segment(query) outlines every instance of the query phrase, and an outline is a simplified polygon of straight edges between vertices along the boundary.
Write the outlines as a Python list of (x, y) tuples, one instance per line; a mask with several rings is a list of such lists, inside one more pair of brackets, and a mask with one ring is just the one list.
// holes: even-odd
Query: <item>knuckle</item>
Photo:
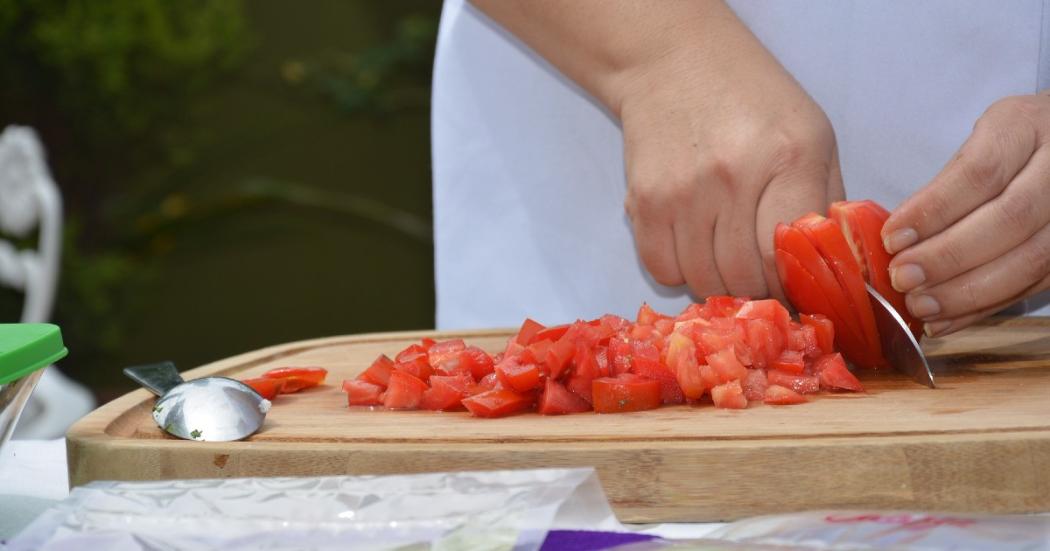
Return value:
[(971, 191), (984, 194), (988, 187), (996, 187), (1000, 180), (1001, 164), (997, 155), (972, 155), (959, 158), (961, 176), (964, 184), (968, 186)]
[(742, 180), (742, 171), (744, 164), (739, 153), (725, 150), (711, 153), (700, 162), (697, 178), (707, 185), (715, 185), (732, 190), (736, 184)]
[(1042, 103), (1036, 96), (1028, 95), (1020, 95), (1018, 96), (1009, 96), (998, 101), (989, 108), (989, 113), (995, 113), (999, 115), (1014, 118), (1022, 118), (1031, 119), (1038, 116), (1042, 107)]

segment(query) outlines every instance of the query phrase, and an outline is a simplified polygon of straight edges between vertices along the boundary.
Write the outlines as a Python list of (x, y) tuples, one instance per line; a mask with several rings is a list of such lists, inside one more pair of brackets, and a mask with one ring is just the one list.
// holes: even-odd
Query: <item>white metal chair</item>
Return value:
[[(8, 126), (0, 136), (0, 284), (24, 292), (24, 302), (21, 321), (27, 323), (48, 321), (53, 306), (58, 276), (62, 237), (62, 207), (61, 196), (46, 164), (43, 148), (35, 132), (28, 127)], [(47, 369), (22, 415), (15, 433), (16, 438), (54, 438), (62, 436), (70, 425), (94, 407), (94, 398), (87, 389), (69, 379), (53, 366)], [(19, 249), (1, 236), (27, 237), (34, 229), (38, 229), (37, 249)]]

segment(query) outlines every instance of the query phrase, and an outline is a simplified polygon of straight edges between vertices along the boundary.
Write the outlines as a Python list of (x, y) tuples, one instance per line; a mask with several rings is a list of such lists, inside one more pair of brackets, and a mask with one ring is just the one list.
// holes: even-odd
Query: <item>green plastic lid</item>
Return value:
[(53, 363), (67, 355), (68, 351), (64, 345), (59, 327), (52, 324), (0, 324), (0, 384), (6, 384)]

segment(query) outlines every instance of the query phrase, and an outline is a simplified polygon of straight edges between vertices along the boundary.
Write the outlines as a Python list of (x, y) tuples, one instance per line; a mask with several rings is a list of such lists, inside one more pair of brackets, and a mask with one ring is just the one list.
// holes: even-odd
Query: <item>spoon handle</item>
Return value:
[(123, 373), (140, 385), (158, 396), (162, 396), (170, 390), (184, 382), (172, 361), (166, 361), (157, 363), (124, 368)]

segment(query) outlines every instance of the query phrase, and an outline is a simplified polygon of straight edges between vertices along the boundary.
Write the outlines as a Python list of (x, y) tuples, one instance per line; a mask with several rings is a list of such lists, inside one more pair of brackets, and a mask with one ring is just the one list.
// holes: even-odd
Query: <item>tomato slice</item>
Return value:
[(384, 387), (364, 380), (357, 379), (353, 380), (344, 380), (342, 384), (342, 389), (347, 395), (348, 401), (348, 405), (352, 406), (359, 405), (365, 406), (382, 405), (383, 401), (381, 397), (384, 391)]
[(711, 395), (715, 406), (720, 408), (731, 409), (743, 409), (747, 407), (748, 402), (744, 394), (739, 379), (716, 386), (711, 389)]
[(488, 418), (508, 416), (525, 410), (533, 403), (532, 398), (506, 389), (497, 389), (476, 394), (462, 400), (462, 404), (475, 416)]
[(829, 354), (817, 359), (815, 363), (815, 370), (819, 376), (819, 383), (821, 387), (832, 390), (845, 390), (859, 392), (864, 392), (864, 388), (857, 378), (848, 370), (841, 354), (836, 353), (834, 354)]
[(270, 400), (274, 400), (278, 394), (280, 394), (285, 381), (284, 379), (279, 379), (263, 377), (258, 377), (241, 381), (252, 388), (264, 398)]
[(358, 379), (382, 386), (385, 389), (388, 385), (391, 372), (395, 369), (394, 361), (385, 355), (381, 355), (364, 371), (358, 375)]
[(881, 229), (891, 214), (872, 200), (863, 201), (844, 201), (832, 203), (829, 210), (829, 216), (838, 223), (855, 258), (862, 271), (864, 277), (880, 295), (887, 299), (901, 315), (917, 340), (922, 336), (922, 322), (912, 317), (907, 309), (904, 295), (893, 288), (888, 268), (892, 257), (885, 249), (881, 239)]
[(788, 388), (778, 385), (769, 385), (765, 391), (763, 399), (765, 403), (775, 405), (792, 405), (806, 402), (807, 400), (804, 395), (798, 393)]
[(391, 373), (388, 387), (385, 393), (383, 405), (391, 409), (416, 409), (419, 405), (425, 392), (428, 388), (427, 384), (418, 378), (405, 371), (397, 370)]
[(294, 393), (305, 388), (315, 387), (323, 384), (327, 374), (327, 369), (318, 367), (291, 367), (287, 368), (278, 368), (269, 370), (261, 376), (265, 378), (283, 379), (284, 382), (280, 391), (283, 394)]
[(539, 398), (538, 412), (545, 415), (554, 415), (586, 412), (591, 410), (591, 405), (578, 395), (570, 391), (561, 384), (549, 378), (545, 382), (543, 392)]
[(592, 382), (593, 404), (594, 410), (599, 413), (615, 413), (647, 410), (658, 408), (662, 402), (660, 383), (655, 380), (647, 379), (630, 374), (626, 374), (618, 377), (605, 377), (596, 379)]
[(795, 221), (793, 225), (801, 229), (816, 247), (831, 268), (845, 293), (861, 326), (861, 334), (867, 345), (864, 358), (857, 358), (856, 362), (867, 367), (879, 367), (886, 364), (881, 355), (881, 347), (873, 313), (863, 277), (840, 227), (832, 220), (816, 214), (809, 214)]

